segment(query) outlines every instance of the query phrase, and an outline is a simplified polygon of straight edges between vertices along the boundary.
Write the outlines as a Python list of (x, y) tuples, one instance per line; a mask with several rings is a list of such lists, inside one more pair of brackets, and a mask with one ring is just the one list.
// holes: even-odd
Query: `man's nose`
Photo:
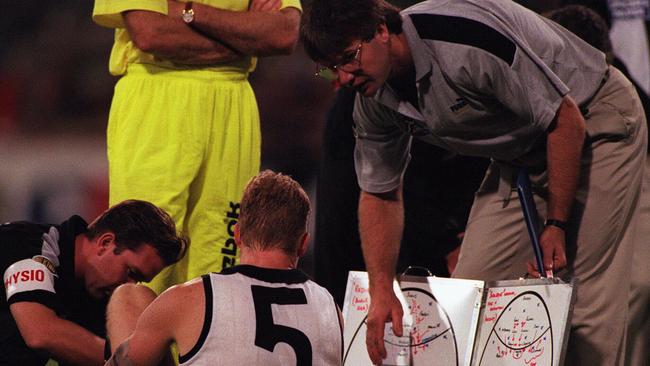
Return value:
[(337, 69), (338, 78), (341, 85), (350, 87), (351, 86), (354, 79), (355, 75), (351, 73), (341, 69)]

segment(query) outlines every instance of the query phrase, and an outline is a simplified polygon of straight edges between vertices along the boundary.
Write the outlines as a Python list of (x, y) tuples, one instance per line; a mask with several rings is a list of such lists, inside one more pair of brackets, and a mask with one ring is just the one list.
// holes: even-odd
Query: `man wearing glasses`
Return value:
[(567, 363), (581, 365), (622, 365), (631, 259), (645, 155), (647, 132), (642, 108), (631, 84), (619, 71), (606, 65), (604, 55), (561, 27), (512, 2), (499, 0), (471, 1), (426, 1), (400, 12), (382, 0), (315, 0), (304, 18), (302, 36), (309, 56), (326, 67), (317, 73), (359, 91), (354, 113), (356, 142), (355, 163), (360, 187), (359, 222), (365, 261), (370, 277), (371, 306), (368, 318), (367, 346), (372, 361), (379, 364), (386, 354), (383, 342), (384, 322), (391, 321), (398, 334), (401, 328), (402, 308), (391, 288), (403, 224), (402, 175), (409, 161), (410, 142), (415, 138), (466, 155), (490, 157), (493, 161), (475, 198), (454, 277), (496, 280), (518, 278), (524, 271), (539, 275), (529, 262), (533, 256), (518, 200), (513, 197), (513, 176), (521, 167), (529, 170), (540, 215), (547, 220), (540, 237), (547, 274), (565, 268), (579, 279)]

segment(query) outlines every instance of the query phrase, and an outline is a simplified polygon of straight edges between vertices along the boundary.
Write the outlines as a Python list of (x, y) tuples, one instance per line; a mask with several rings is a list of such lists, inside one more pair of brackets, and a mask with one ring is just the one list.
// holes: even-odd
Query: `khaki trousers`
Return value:
[[(572, 210), (567, 241), (568, 272), (579, 280), (566, 360), (566, 365), (623, 365), (632, 257), (639, 210), (639, 199), (646, 157), (647, 129), (642, 107), (632, 85), (618, 70), (610, 67), (609, 77), (590, 102), (586, 116), (587, 136), (581, 160), (580, 182)], [(505, 200), (498, 188), (502, 170), (494, 162), (486, 173), (486, 177), (475, 197), (460, 254), (459, 263), (452, 277), (487, 280), (515, 279), (525, 274), (527, 261), (535, 261), (516, 191), (511, 190)], [(546, 218), (547, 174), (543, 171), (531, 176), (535, 199), (541, 222)]]
[(646, 167), (640, 203), (641, 207), (632, 264), (631, 286), (629, 298), (629, 312), (627, 328), (626, 366), (650, 366), (650, 158), (646, 162)]

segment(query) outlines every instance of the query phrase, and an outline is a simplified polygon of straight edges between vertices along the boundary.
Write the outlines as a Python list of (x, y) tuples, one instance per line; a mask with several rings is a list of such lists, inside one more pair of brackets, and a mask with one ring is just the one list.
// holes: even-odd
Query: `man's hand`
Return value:
[(402, 324), (403, 310), (400, 302), (392, 289), (373, 293), (371, 293), (371, 299), (367, 322), (366, 344), (369, 355), (374, 365), (380, 365), (387, 356), (384, 341), (384, 331), (385, 323), (392, 321), (392, 325), (393, 331), (396, 336), (402, 336)]
[[(567, 266), (566, 251), (566, 240), (564, 230), (554, 226), (550, 225), (546, 226), (540, 237), (540, 244), (542, 252), (544, 269), (547, 275), (562, 269)], [(527, 265), (529, 274), (535, 277), (540, 277), (540, 273), (536, 267), (532, 262), (528, 262)]]
[(180, 18), (185, 7), (185, 3), (174, 0), (168, 0), (168, 16), (172, 18)]
[(280, 9), (282, 5), (282, 0), (252, 0), (250, 5), (249, 10), (254, 11), (275, 11)]

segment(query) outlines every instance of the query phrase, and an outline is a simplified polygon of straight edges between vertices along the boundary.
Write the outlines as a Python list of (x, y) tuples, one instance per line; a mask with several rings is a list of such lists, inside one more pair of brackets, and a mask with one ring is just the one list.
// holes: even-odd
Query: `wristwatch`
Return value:
[(189, 1), (185, 3), (185, 6), (182, 12), (182, 19), (185, 23), (189, 25), (193, 23), (194, 21), (194, 11), (192, 7), (193, 5), (193, 1)]
[(554, 219), (547, 219), (545, 222), (544, 226), (554, 226), (559, 228), (566, 232), (568, 229), (568, 223), (565, 221), (558, 220)]

